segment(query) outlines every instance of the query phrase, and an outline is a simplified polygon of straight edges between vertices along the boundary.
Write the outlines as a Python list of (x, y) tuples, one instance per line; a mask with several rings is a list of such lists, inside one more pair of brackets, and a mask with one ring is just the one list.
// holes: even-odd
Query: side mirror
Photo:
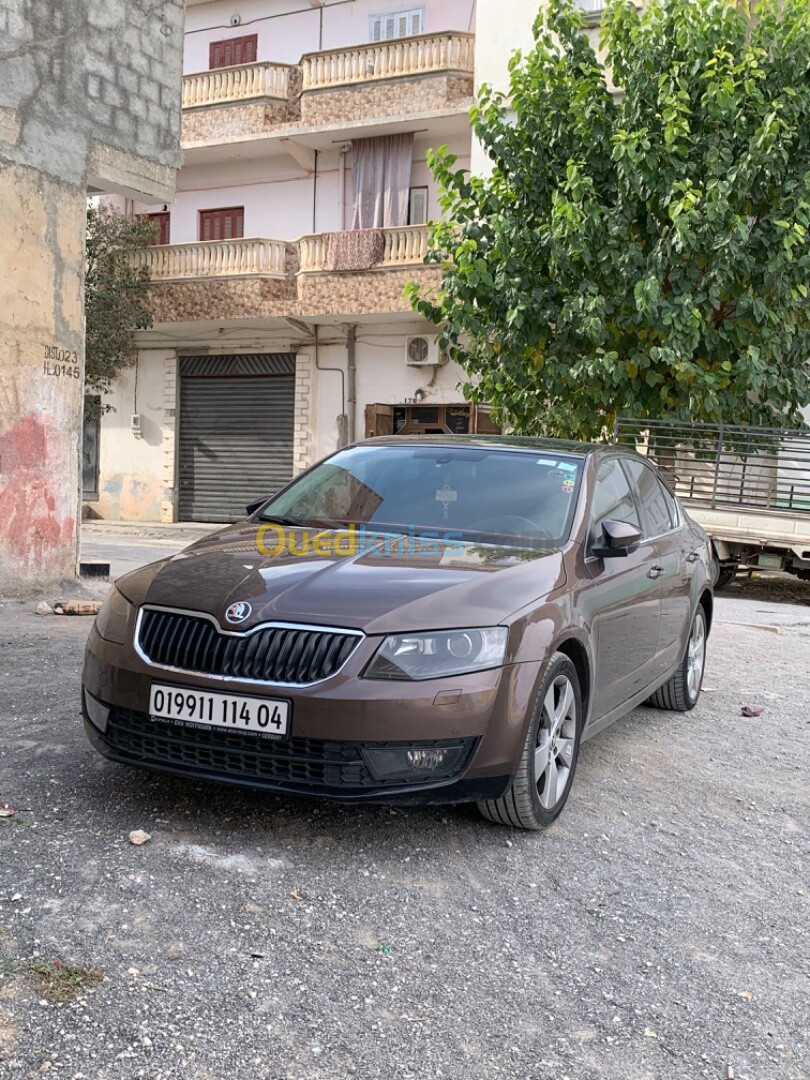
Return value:
[(642, 532), (635, 526), (629, 523), (609, 519), (602, 522), (603, 543), (591, 547), (591, 554), (599, 558), (605, 558), (626, 557), (637, 548), (643, 537)]
[(246, 509), (247, 516), (251, 516), (259, 510), (271, 497), (269, 494), (247, 504)]

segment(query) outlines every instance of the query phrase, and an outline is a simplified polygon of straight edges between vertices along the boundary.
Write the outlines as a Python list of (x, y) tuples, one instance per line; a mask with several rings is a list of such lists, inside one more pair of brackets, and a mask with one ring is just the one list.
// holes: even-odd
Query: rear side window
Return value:
[(679, 523), (676, 503), (655, 472), (643, 462), (628, 458), (623, 463), (639, 501), (644, 519), (644, 532), (647, 539), (672, 531)]
[(588, 535), (590, 544), (599, 543), (602, 538), (602, 523), (606, 520), (614, 520), (628, 523), (641, 528), (638, 514), (628, 481), (617, 458), (606, 460), (600, 465), (597, 472), (591, 506), (590, 525)]

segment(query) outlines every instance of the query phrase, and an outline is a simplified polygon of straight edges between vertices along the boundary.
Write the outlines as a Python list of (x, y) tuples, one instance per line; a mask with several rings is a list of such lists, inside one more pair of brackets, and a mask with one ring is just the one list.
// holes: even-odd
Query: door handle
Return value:
[(652, 579), (655, 579), (663, 575), (665, 571), (663, 567), (656, 565), (650, 568), (647, 572), (647, 576)]

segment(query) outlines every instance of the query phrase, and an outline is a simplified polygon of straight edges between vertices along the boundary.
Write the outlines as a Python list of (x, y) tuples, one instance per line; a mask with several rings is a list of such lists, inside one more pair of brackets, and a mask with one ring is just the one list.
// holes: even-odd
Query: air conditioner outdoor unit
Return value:
[(445, 364), (448, 358), (446, 353), (439, 350), (438, 344), (433, 338), (425, 336), (418, 336), (407, 339), (406, 349), (406, 363), (410, 366), (433, 366)]

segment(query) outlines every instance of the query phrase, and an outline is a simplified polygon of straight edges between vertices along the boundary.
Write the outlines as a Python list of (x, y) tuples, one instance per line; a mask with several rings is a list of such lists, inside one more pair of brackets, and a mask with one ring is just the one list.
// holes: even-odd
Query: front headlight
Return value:
[(505, 626), (408, 634), (395, 634), (387, 637), (365, 672), (365, 678), (401, 680), (422, 680), (461, 674), (476, 670), (500, 666), (504, 661), (508, 632)]
[(112, 643), (125, 644), (128, 637), (128, 627), (132, 606), (114, 585), (95, 619), (95, 630), (104, 639)]

